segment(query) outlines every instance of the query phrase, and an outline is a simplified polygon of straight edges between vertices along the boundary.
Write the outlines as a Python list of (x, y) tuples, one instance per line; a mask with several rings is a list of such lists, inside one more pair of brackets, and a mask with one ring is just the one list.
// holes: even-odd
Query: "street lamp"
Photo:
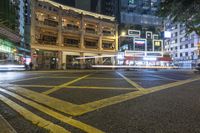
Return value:
[(123, 30), (121, 33), (121, 36), (125, 36), (126, 34), (125, 30), (124, 32)]

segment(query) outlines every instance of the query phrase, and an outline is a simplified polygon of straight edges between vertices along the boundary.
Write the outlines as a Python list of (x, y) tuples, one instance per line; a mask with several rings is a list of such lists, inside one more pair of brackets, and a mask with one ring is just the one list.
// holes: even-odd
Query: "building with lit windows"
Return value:
[(169, 54), (173, 60), (173, 64), (178, 67), (181, 68), (192, 68), (196, 67), (199, 62), (200, 64), (200, 37), (194, 32), (188, 34), (187, 31), (185, 24), (181, 24), (177, 23), (178, 24), (173, 24), (169, 21), (165, 23), (165, 31), (169, 33), (169, 36), (166, 37), (165, 42), (165, 51), (169, 53)]
[(118, 64), (140, 66), (169, 66), (171, 61), (171, 58), (167, 56), (164, 50), (163, 40), (160, 38), (158, 34), (155, 34), (149, 31), (147, 31), (144, 35), (138, 30), (129, 30), (128, 33), (128, 35), (123, 35), (121, 36), (119, 41), (120, 45), (118, 59)]
[(120, 12), (118, 17), (119, 19), (119, 35), (120, 33), (119, 40), (119, 48), (120, 54), (119, 58), (122, 58), (118, 60), (119, 64), (138, 65), (160, 65), (164, 66), (168, 65), (171, 60), (171, 59), (165, 56), (168, 56), (164, 53), (163, 48), (164, 50), (163, 43), (163, 38), (161, 34), (163, 30), (162, 22), (161, 18), (155, 16), (155, 14), (159, 7), (160, 1), (161, 0), (120, 0), (119, 5), (119, 10)]
[(32, 61), (35, 67), (39, 69), (55, 69), (81, 67), (85, 67), (89, 66), (93, 64), (111, 64), (115, 63), (114, 55), (116, 55), (118, 50), (118, 32), (117, 25), (115, 21), (115, 18), (86, 11), (67, 6), (62, 5), (52, 1), (46, 0), (33, 0), (31, 9), (32, 13), (31, 22), (31, 49)]
[[(24, 64), (26, 60), (26, 58), (30, 58), (30, 56), (29, 43), (26, 43), (25, 38), (25, 26), (26, 22), (25, 21), (25, 17), (24, 17), (26, 13), (25, 8), (26, 5), (27, 7), (27, 1), (21, 0), (1, 0), (0, 3), (0, 51), (0, 64)], [(27, 34), (28, 37), (31, 34)]]

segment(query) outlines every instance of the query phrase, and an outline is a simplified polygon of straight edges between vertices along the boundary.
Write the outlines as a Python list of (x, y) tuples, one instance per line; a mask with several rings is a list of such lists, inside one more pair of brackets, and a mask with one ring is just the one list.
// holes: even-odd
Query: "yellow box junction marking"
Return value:
[(88, 75), (83, 76), (71, 81), (61, 85), (55, 87), (47, 91), (46, 91), (42, 93), (47, 95), (56, 91), (57, 91), (62, 88), (69, 85), (74, 83), (87, 77), (91, 75), (92, 74), (88, 74)]
[(118, 72), (116, 73), (119, 75), (130, 84), (134, 87), (135, 87), (139, 90), (141, 91), (146, 89), (144, 89), (144, 88), (135, 82), (126, 77), (122, 74)]
[(105, 87), (91, 86), (65, 86), (65, 88), (71, 88), (84, 89), (89, 89), (102, 90), (137, 90), (134, 88), (129, 88), (115, 87)]
[(61, 112), (63, 112), (71, 115), (75, 115), (80, 112), (81, 112), (85, 110), (81, 108), (76, 105), (77, 104), (72, 104), (72, 103), (57, 99), (41, 93), (36, 92), (26, 89), (19, 87), (7, 87), (7, 89), (12, 91), (18, 94), (20, 94), (20, 95), (33, 100), (34, 101), (50, 107)]
[(33, 87), (40, 88), (38, 87), (43, 88), (51, 88), (56, 86), (44, 85), (14, 85), (12, 86), (25, 87)]
[(195, 79), (190, 79), (167, 84), (159, 86), (149, 88), (144, 90), (123, 94), (116, 96), (108, 98), (103, 99), (96, 101), (80, 105), (77, 105), (67, 102), (54, 98), (35, 92), (18, 87), (8, 87), (8, 89), (16, 92), (23, 96), (28, 98), (33, 99), (33, 100), (50, 107), (56, 110), (75, 116), (81, 115), (98, 109), (108, 106), (123, 102), (141, 96), (165, 89), (174, 87), (185, 84), (195, 81), (200, 80), (200, 78), (193, 78)]
[(21, 115), (22, 116), (29, 121), (30, 121), (34, 124), (47, 130), (53, 133), (71, 133), (62, 127), (60, 127), (60, 126), (53, 123), (42, 118), (41, 117), (34, 114), (28, 110), (14, 102), (4, 96), (0, 94), (0, 100), (6, 104)]
[[(70, 88), (85, 89), (93, 89), (97, 90), (95, 89), (102, 90), (138, 90), (134, 88), (129, 88), (115, 87), (106, 87), (92, 86), (64, 86), (64, 88)], [(50, 88), (55, 87), (57, 86), (42, 85), (15, 85), (13, 86), (20, 87), (33, 87), (40, 88), (38, 87), (43, 88)]]
[[(86, 124), (79, 121), (73, 119), (69, 117), (65, 116), (50, 109), (37, 103), (24, 98), (16, 94), (11, 92), (4, 89), (1, 89), (0, 87), (0, 91), (5, 93), (13, 97), (30, 106), (31, 106), (40, 111), (47, 114), (48, 115), (57, 119), (65, 123), (80, 129), (86, 132), (91, 133), (102, 133), (104, 132), (100, 130)], [(16, 106), (13, 104), (15, 104), (14, 102), (11, 106), (11, 107)], [(61, 133), (63, 132), (59, 132), (57, 133)], [(31, 117), (33, 116), (28, 116)]]
[(182, 81), (180, 81), (176, 82), (163, 85), (154, 87), (139, 91), (127, 93), (125, 94), (123, 94), (109, 98), (107, 98), (100, 100), (84, 104), (83, 104), (79, 106), (83, 108), (86, 109), (86, 111), (79, 114), (80, 115), (105, 107), (111, 105), (118, 103), (119, 103), (135, 98), (158, 91), (174, 87), (178, 86), (192, 82), (200, 80), (200, 78), (193, 78), (195, 79), (190, 79)]

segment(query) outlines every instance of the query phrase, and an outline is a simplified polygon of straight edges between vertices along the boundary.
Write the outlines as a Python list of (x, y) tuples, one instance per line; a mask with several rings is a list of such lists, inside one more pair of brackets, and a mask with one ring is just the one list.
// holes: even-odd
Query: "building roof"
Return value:
[(107, 19), (111, 21), (115, 21), (115, 17), (108, 16), (95, 13), (83, 10), (68, 6), (57, 3), (50, 0), (38, 0), (40, 1), (49, 3), (59, 8), (59, 7), (63, 7), (61, 8), (67, 10), (72, 10), (80, 14), (92, 16), (96, 18)]

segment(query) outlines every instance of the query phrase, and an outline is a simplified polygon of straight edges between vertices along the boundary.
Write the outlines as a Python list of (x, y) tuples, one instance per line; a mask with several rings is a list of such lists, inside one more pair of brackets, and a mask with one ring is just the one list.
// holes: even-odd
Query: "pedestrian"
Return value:
[(28, 70), (28, 66), (25, 62), (24, 64), (25, 70)]
[(31, 71), (33, 67), (33, 63), (31, 61), (29, 64), (30, 69)]

